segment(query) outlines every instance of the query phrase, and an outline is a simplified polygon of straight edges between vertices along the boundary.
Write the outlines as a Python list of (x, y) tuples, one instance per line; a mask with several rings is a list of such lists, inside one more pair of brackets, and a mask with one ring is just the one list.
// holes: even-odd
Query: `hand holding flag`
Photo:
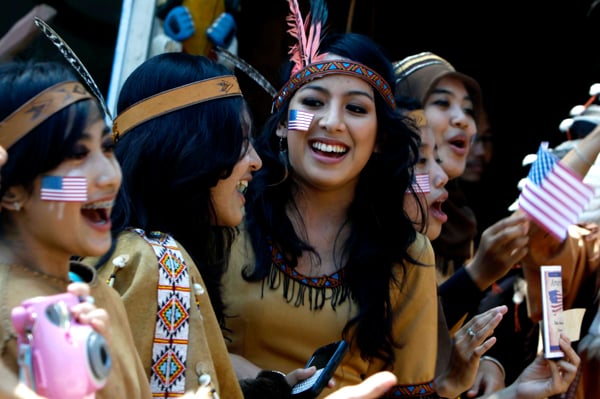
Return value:
[(526, 183), (519, 197), (518, 203), (519, 207), (544, 229), (562, 241), (566, 238), (569, 225), (576, 223), (581, 213), (594, 195), (593, 188), (584, 183), (581, 177), (576, 174), (561, 163), (558, 158), (547, 149), (548, 143), (544, 142), (540, 145), (535, 162), (531, 166)]

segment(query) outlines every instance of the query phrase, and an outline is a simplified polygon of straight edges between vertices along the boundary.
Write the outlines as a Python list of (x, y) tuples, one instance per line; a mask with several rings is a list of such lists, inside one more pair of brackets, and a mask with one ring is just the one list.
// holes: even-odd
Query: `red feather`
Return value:
[(307, 59), (307, 54), (305, 53), (306, 43), (306, 34), (305, 27), (297, 0), (287, 0), (290, 7), (290, 13), (286, 18), (289, 28), (287, 32), (298, 41), (290, 48), (289, 53), (291, 56), (291, 61), (295, 64), (292, 70), (292, 74), (296, 73), (306, 65)]
[[(297, 0), (287, 0), (290, 7), (290, 13), (286, 18), (289, 28), (287, 32), (296, 40), (295, 44), (290, 47), (289, 54), (291, 55), (290, 59), (294, 64), (292, 71), (292, 75), (298, 72), (309, 64), (320, 61), (326, 54), (319, 54), (319, 48), (321, 41), (321, 37), (325, 30), (324, 25), (327, 19), (328, 13), (324, 0), (310, 0), (311, 9), (304, 21)], [(308, 40), (306, 29), (307, 25), (309, 27), (308, 32)]]

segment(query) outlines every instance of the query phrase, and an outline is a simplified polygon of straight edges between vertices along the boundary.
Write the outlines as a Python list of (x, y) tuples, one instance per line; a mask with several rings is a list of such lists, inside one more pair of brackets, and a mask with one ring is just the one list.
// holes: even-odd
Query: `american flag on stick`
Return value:
[(313, 118), (314, 114), (294, 109), (291, 109), (289, 115), (288, 130), (308, 131)]
[[(413, 189), (415, 193), (421, 193), (425, 194), (431, 192), (430, 185), (430, 179), (428, 173), (416, 173), (414, 176), (414, 180), (411, 184)], [(411, 192), (408, 188), (406, 192)]]
[(59, 176), (43, 176), (41, 186), (41, 199), (51, 201), (78, 202), (83, 202), (87, 201), (87, 177)]
[(566, 238), (569, 225), (576, 223), (581, 213), (594, 195), (594, 189), (583, 182), (582, 178), (561, 163), (558, 158), (548, 150), (548, 142), (543, 142), (538, 150), (537, 157), (530, 169), (526, 183), (519, 197), (518, 206), (538, 224), (561, 241)]

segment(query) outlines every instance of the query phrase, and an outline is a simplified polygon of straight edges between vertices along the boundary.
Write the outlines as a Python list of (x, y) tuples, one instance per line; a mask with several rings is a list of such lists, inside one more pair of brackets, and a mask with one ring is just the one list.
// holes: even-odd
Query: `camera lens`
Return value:
[(107, 343), (103, 336), (95, 332), (91, 332), (88, 337), (87, 344), (88, 361), (92, 375), (97, 381), (105, 381), (109, 373), (112, 362)]

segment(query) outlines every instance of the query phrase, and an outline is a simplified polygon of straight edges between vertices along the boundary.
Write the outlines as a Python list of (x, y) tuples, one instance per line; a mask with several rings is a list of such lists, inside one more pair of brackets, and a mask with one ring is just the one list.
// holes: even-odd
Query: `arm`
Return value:
[(462, 323), (467, 313), (474, 312), (484, 295), (464, 267), (458, 270), (439, 286), (439, 295), (448, 329), (454, 331), (458, 329)]
[(465, 395), (469, 398), (475, 397), (479, 394), (489, 394), (497, 391), (505, 387), (505, 370), (501, 363), (495, 358), (487, 356), (482, 356), (480, 360), (479, 365), (473, 386)]
[(485, 290), (502, 277), (527, 253), (529, 223), (526, 215), (518, 213), (500, 220), (483, 232), (480, 244), (472, 260), (464, 268), (460, 269), (441, 285), (439, 291), (448, 325), (451, 330), (456, 330), (459, 326), (458, 324), (466, 314), (474, 312), (484, 296)]
[(359, 384), (357, 385), (344, 387), (327, 396), (325, 399), (375, 399), (383, 396), (383, 394), (396, 384), (397, 380), (393, 373), (385, 371), (374, 374)]
[[(410, 255), (423, 265), (407, 264), (406, 273), (399, 267), (395, 269), (402, 274), (395, 277), (403, 280), (402, 290), (392, 285), (392, 291), (390, 295), (393, 311), (393, 332), (397, 345), (395, 349), (396, 361), (393, 368), (400, 385), (431, 384), (435, 378), (435, 370), (438, 353), (438, 309), (437, 284), (435, 276), (435, 263), (433, 251), (430, 241), (420, 234), (409, 250)], [(406, 359), (411, 359), (410, 363), (411, 367), (406, 367)]]
[(566, 166), (567, 166), (582, 177), (585, 176), (596, 159), (600, 150), (600, 125), (598, 125), (585, 137), (579, 142), (562, 158), (561, 162)]
[(230, 353), (229, 355), (234, 369), (237, 377), (239, 380), (251, 378), (256, 378), (262, 369), (257, 366), (253, 363), (243, 357), (239, 355)]

